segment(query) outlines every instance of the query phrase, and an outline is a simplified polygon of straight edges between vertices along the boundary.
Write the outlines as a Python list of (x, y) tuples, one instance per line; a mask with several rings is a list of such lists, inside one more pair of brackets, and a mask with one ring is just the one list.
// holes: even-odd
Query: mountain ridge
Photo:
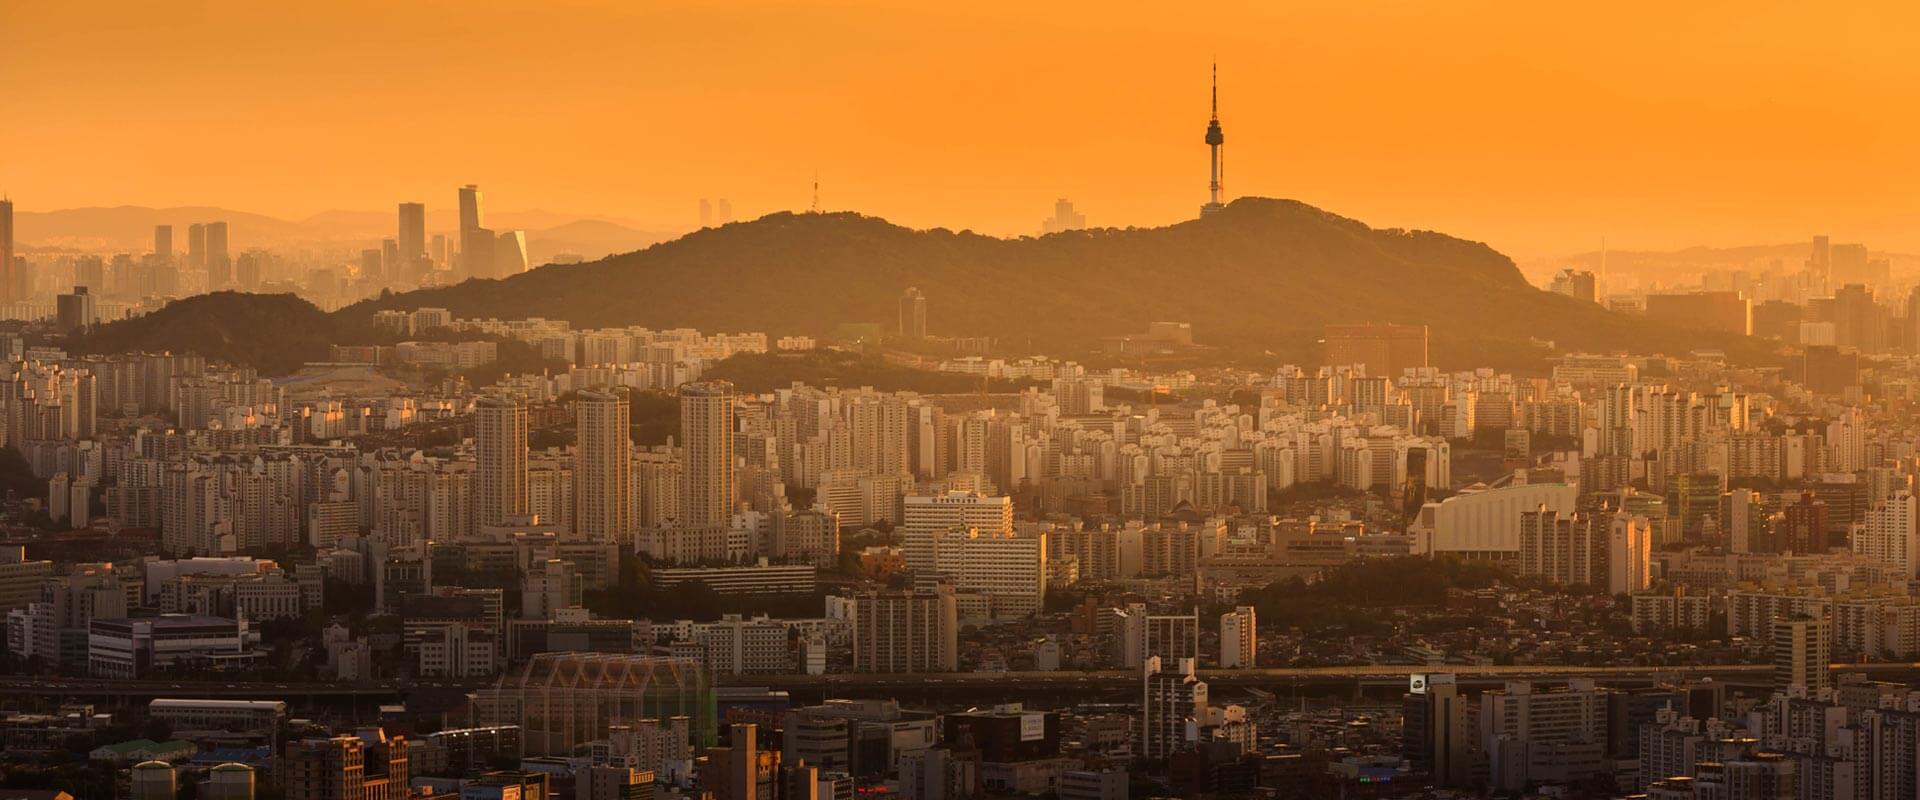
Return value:
[(1011, 351), (1073, 353), (1095, 348), (1101, 338), (1138, 334), (1152, 321), (1189, 321), (1197, 341), (1237, 356), (1317, 364), (1317, 342), (1326, 323), (1386, 322), (1429, 325), (1437, 365), (1468, 366), (1538, 362), (1549, 353), (1539, 340), (1552, 340), (1560, 351), (1682, 352), (1699, 347), (1721, 347), (1745, 358), (1764, 349), (1752, 340), (1668, 328), (1536, 289), (1513, 262), (1487, 245), (1428, 231), (1381, 229), (1293, 200), (1242, 197), (1217, 214), (1154, 228), (1101, 228), (1008, 239), (940, 228), (916, 230), (852, 212), (822, 214), (785, 212), (699, 231), (643, 249), (582, 264), (545, 266), (514, 277), (394, 294), (357, 303), (331, 315), (338, 332), (368, 331), (375, 310), (444, 307), (461, 317), (566, 319), (577, 328), (635, 325), (823, 336), (845, 323), (874, 323), (891, 330), (901, 290), (916, 285), (929, 299), (929, 329), (939, 336), (994, 336)]

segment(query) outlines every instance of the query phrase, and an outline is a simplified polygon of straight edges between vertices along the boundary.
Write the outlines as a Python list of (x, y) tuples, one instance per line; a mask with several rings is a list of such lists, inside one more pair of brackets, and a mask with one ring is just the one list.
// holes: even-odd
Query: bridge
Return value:
[[(1604, 686), (1628, 688), (1664, 681), (1713, 680), (1741, 686), (1766, 686), (1772, 678), (1770, 663), (1663, 667), (1634, 666), (1452, 665), (1376, 665), (1216, 670), (1201, 670), (1199, 676), (1215, 689), (1258, 689), (1308, 695), (1390, 693), (1405, 689), (1409, 674), (1448, 673), (1464, 686), (1489, 687), (1516, 680), (1558, 683), (1584, 677)], [(492, 679), (438, 679), (311, 683), (237, 680), (221, 677), (133, 680), (15, 676), (0, 676), (0, 693), (18, 697), (98, 700), (125, 706), (158, 697), (280, 699), (297, 706), (362, 702), (396, 702), (415, 696), (463, 694), (493, 684)], [(1123, 696), (1139, 690), (1140, 675), (1128, 670), (899, 674), (759, 675), (718, 676), (718, 686), (786, 690), (799, 699), (834, 697), (886, 696), (963, 698), (1014, 695), (1068, 699)], [(1920, 662), (1833, 664), (1835, 674), (1858, 673), (1879, 681), (1920, 682)]]

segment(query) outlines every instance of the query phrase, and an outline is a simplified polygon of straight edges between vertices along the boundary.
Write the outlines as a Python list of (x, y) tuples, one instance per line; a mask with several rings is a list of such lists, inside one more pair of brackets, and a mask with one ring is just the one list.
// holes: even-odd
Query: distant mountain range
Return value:
[[(222, 220), (229, 223), (230, 246), (237, 251), (260, 246), (302, 246), (369, 247), (395, 235), (397, 211), (328, 211), (297, 221), (214, 207), (183, 207), (159, 209), (135, 206), (123, 206), (39, 211), (15, 209), (16, 239), (25, 249), (66, 249), (150, 251), (154, 226), (174, 225), (174, 249), (184, 251), (188, 224)], [(527, 230), (531, 259), (541, 264), (562, 253), (575, 253), (589, 259), (634, 250), (677, 236), (678, 232), (643, 229), (618, 222), (536, 210), (490, 213), (485, 221), (493, 228)], [(451, 233), (458, 225), (454, 208), (429, 208), (427, 223), (428, 233)]]
[[(860, 214), (781, 214), (699, 231), (637, 251), (581, 265), (543, 267), (518, 276), (387, 296), (345, 308), (330, 317), (339, 337), (368, 329), (375, 310), (444, 307), (461, 317), (565, 319), (580, 327), (632, 325), (822, 335), (849, 321), (894, 328), (901, 291), (917, 286), (928, 298), (929, 327), (936, 335), (993, 336), (1015, 352), (1069, 353), (1094, 348), (1101, 337), (1140, 333), (1153, 321), (1189, 321), (1197, 341), (1237, 355), (1317, 364), (1322, 326), (1328, 323), (1417, 323), (1431, 326), (1435, 362), (1446, 367), (1540, 365), (1549, 340), (1561, 351), (1679, 352), (1716, 346), (1748, 361), (1765, 355), (1762, 345), (1747, 339), (1674, 329), (1539, 290), (1528, 283), (1511, 260), (1484, 245), (1435, 233), (1375, 228), (1295, 201), (1244, 197), (1213, 216), (1156, 228), (1096, 229), (1009, 240), (943, 229), (913, 230)], [(147, 318), (108, 326), (93, 340), (188, 350), (230, 339), (231, 331), (190, 333), (204, 327), (188, 314), (218, 313), (204, 306), (165, 309)], [(219, 303), (248, 304), (246, 295), (224, 295)], [(122, 326), (141, 331), (128, 339), (115, 331)]]
[[(1785, 271), (1799, 270), (1811, 255), (1811, 240), (1797, 243), (1724, 247), (1699, 246), (1669, 251), (1609, 251), (1604, 254), (1605, 269), (1611, 273), (1641, 275), (1673, 283), (1695, 281), (1701, 273), (1740, 270), (1760, 272), (1772, 269), (1776, 263)], [(1536, 284), (1544, 285), (1557, 270), (1571, 267), (1598, 272), (1602, 269), (1603, 254), (1597, 250), (1561, 257), (1532, 259), (1520, 266)], [(1895, 276), (1920, 270), (1920, 255), (1870, 249), (1869, 258), (1886, 258)]]

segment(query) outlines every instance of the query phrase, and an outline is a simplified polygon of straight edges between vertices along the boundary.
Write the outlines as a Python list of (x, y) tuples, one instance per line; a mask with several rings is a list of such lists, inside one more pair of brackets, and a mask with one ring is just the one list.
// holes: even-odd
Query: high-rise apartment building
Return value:
[(1609, 523), (1606, 569), (1608, 592), (1612, 594), (1630, 594), (1646, 590), (1651, 584), (1651, 554), (1653, 547), (1651, 522), (1644, 517), (1622, 514), (1612, 518)]
[(1133, 603), (1123, 610), (1115, 610), (1118, 617), (1117, 655), (1122, 669), (1136, 669), (1155, 660), (1168, 664), (1197, 660), (1199, 656), (1199, 619), (1197, 612), (1183, 615), (1151, 614), (1143, 603)]
[(528, 514), (528, 411), (523, 401), (516, 398), (494, 396), (477, 399), (474, 413), (476, 470), (472, 516), (475, 527), (505, 524), (509, 518), (520, 517)]
[(734, 450), (734, 394), (732, 385), (724, 382), (685, 383), (679, 390), (681, 413), (681, 442), (684, 452), (681, 468), (680, 526), (690, 528), (724, 527), (730, 525), (736, 496)]
[(1220, 655), (1219, 666), (1224, 669), (1257, 667), (1257, 643), (1256, 610), (1253, 606), (1239, 606), (1232, 611), (1222, 614), (1220, 620)]
[(854, 604), (853, 669), (858, 672), (887, 673), (949, 672), (958, 670), (957, 639), (958, 629), (957, 604), (952, 587), (937, 585), (931, 589), (874, 591), (856, 595)]
[(1150, 657), (1143, 666), (1143, 700), (1141, 716), (1141, 756), (1150, 759), (1161, 759), (1173, 754), (1186, 740), (1186, 730), (1189, 720), (1205, 720), (1208, 703), (1208, 688), (1205, 682), (1198, 679), (1195, 659), (1187, 658), (1166, 662), (1157, 657)]
[(1797, 687), (1810, 696), (1831, 685), (1830, 676), (1832, 628), (1830, 620), (1801, 615), (1777, 619), (1772, 624), (1772, 644), (1774, 668), (1774, 689), (1784, 691)]
[(575, 511), (574, 526), (577, 531), (598, 541), (614, 541), (628, 546), (632, 538), (630, 493), (632, 486), (629, 400), (624, 388), (609, 391), (593, 390), (579, 392), (575, 402), (577, 440), (576, 461), (573, 471)]
[(1522, 513), (1519, 532), (1520, 548), (1518, 570), (1520, 575), (1539, 577), (1560, 585), (1596, 585), (1600, 577), (1595, 555), (1604, 556), (1607, 551), (1599, 548), (1593, 519), (1582, 513), (1563, 515), (1542, 505), (1535, 510)]
[(1914, 495), (1909, 490), (1899, 490), (1866, 514), (1864, 524), (1858, 528), (1852, 538), (1853, 551), (1857, 555), (1896, 567), (1903, 578), (1912, 578), (1920, 567), (1920, 531), (1916, 531), (1917, 507)]

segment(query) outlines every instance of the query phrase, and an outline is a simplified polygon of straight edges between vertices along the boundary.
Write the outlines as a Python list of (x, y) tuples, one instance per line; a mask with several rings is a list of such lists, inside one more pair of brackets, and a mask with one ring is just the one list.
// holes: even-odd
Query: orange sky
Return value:
[(1293, 197), (1376, 224), (1444, 230), (1523, 256), (1591, 249), (1604, 234), (1615, 248), (1789, 241), (1822, 232), (1883, 247), (1920, 249), (1920, 232), (1905, 224), (1920, 211), (1920, 60), (1911, 55), (1920, 16), (1913, 3), (1613, 2), (1579, 10), (1538, 2), (895, 3), (457, 2), (8, 2), (0, 4), (0, 183), (24, 210), (96, 205), (218, 205), (294, 218), (329, 209), (381, 209), (411, 198), (446, 207), (459, 183), (480, 182), (496, 210), (539, 208), (689, 227), (699, 196), (731, 197), (738, 217), (805, 206), (816, 167), (828, 209), (856, 209), (909, 224), (1029, 234), (1059, 195), (1072, 198), (1095, 225), (1157, 225), (1193, 215), (1204, 198), (1207, 60), (1221, 59), (1228, 193)]

